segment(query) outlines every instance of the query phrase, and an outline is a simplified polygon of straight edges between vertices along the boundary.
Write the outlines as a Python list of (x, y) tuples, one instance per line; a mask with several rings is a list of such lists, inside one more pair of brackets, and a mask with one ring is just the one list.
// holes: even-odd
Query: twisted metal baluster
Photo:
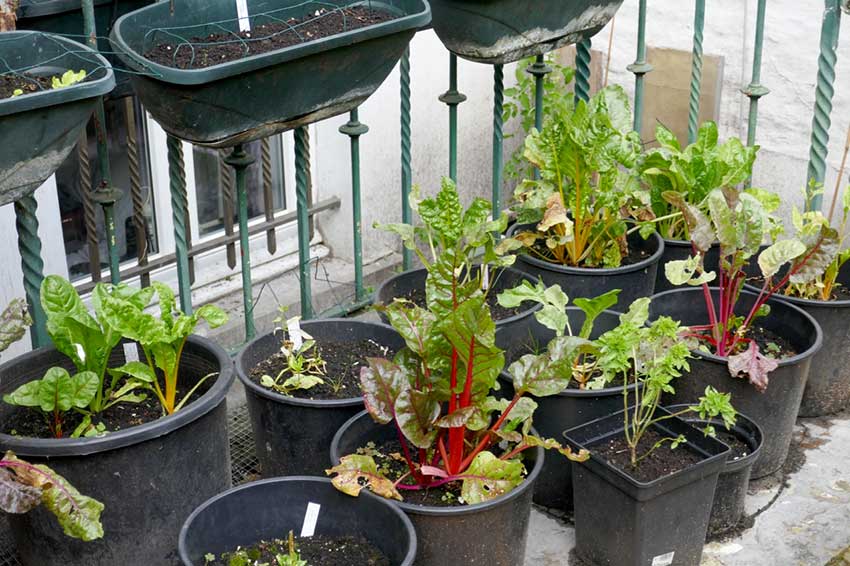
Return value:
[(311, 319), (314, 315), (311, 299), (310, 262), (310, 224), (309, 213), (310, 165), (309, 133), (307, 127), (299, 127), (294, 132), (295, 150), (297, 221), (301, 307), (301, 315), (303, 319)]
[[(223, 217), (224, 232), (228, 237), (233, 235), (234, 231), (234, 180), (233, 171), (225, 162), (227, 155), (226, 150), (221, 149), (219, 152), (219, 160), (221, 180)], [(236, 266), (236, 245), (231, 241), (226, 246), (226, 260), (229, 268), (232, 269)]]
[[(411, 162), (411, 106), (410, 101), (411, 97), (410, 84), (410, 52), (409, 47), (405, 50), (400, 62), (400, 83), (401, 139), (401, 184), (402, 222), (408, 224), (412, 223), (412, 213), (409, 201), (409, 195), (412, 183)], [(412, 251), (403, 246), (402, 251), (402, 265), (404, 270), (410, 269), (412, 264)]]
[(809, 206), (811, 210), (819, 210), (822, 206), (822, 195), (811, 195), (812, 189), (824, 182), (828, 152), (829, 130), (831, 124), (832, 100), (834, 94), (835, 68), (837, 60), (836, 52), (840, 27), (840, 0), (825, 0), (825, 8), (821, 31), (816, 88), (808, 173)]
[(590, 96), (591, 56), (592, 41), (588, 38), (576, 44), (576, 63), (575, 86), (575, 93), (576, 101), (581, 100), (588, 101)]
[(494, 96), (493, 119), (493, 146), (492, 169), (492, 217), (497, 219), (501, 212), (501, 200), (503, 157), (503, 114), (504, 92), (504, 78), (503, 65), (497, 63), (494, 67)]
[(688, 127), (688, 143), (693, 143), (696, 139), (699, 126), (699, 114), (701, 87), (703, 60), (703, 37), (705, 14), (705, 0), (696, 0), (695, 14), (694, 19), (694, 28), (690, 91), (689, 104)]
[(175, 252), (181, 310), (187, 314), (191, 314), (193, 310), (192, 303), (188, 251), (186, 233), (187, 227), (186, 220), (187, 202), (185, 169), (182, 142), (174, 136), (168, 135), (167, 140), (168, 159), (172, 216), (174, 226)]
[[(133, 97), (125, 97), (125, 112), (127, 127), (127, 148), (130, 190), (133, 213), (133, 221), (137, 247), (137, 262), (140, 267), (147, 265), (148, 248), (147, 243), (147, 220), (144, 209), (145, 205), (141, 185), (141, 172), (134, 102)], [(150, 274), (146, 272), (140, 276), (141, 287), (146, 287), (150, 285)]]
[[(271, 153), (270, 142), (268, 138), (261, 139), (261, 166), (263, 186), (264, 210), (264, 214), (266, 222), (273, 222), (275, 211), (274, 207)], [(266, 231), (266, 237), (267, 249), (270, 254), (275, 254), (277, 247), (275, 229), (272, 227)]]
[(77, 155), (79, 166), (80, 193), (83, 207), (84, 219), (86, 230), (86, 239), (89, 255), (89, 264), (92, 280), (98, 283), (101, 279), (100, 255), (95, 202), (92, 197), (92, 174), (89, 154), (87, 133), (84, 128), (80, 136), (77, 149)]
[(34, 194), (23, 197), (14, 203), (14, 208), (16, 216), (16, 226), (18, 237), (18, 248), (21, 256), (24, 288), (33, 324), (31, 328), (31, 338), (33, 347), (37, 348), (48, 345), (50, 341), (46, 331), (46, 317), (40, 302), (40, 289), (44, 276), (44, 265), (41, 255), (42, 244), (38, 234), (37, 204)]

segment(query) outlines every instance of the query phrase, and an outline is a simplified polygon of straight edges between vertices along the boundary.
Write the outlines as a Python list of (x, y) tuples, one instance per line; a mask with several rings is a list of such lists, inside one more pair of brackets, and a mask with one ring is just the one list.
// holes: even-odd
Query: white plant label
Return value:
[(305, 514), (300, 535), (300, 537), (312, 537), (314, 534), (320, 511), (321, 505), (313, 502), (309, 502)]
[(482, 267), (482, 289), (486, 292), (489, 288), (489, 265), (485, 264)]
[(250, 26), (250, 22), (248, 9), (247, 4), (247, 0), (236, 0), (237, 14), (238, 16), (239, 28), (241, 32), (247, 32), (251, 30)]
[(658, 555), (654, 557), (652, 561), (651, 566), (670, 566), (673, 562), (675, 554), (675, 551), (673, 551), (662, 555)]
[(287, 331), (290, 340), (293, 344), (295, 351), (301, 348), (303, 344), (303, 337), (300, 325), (300, 321), (299, 317), (295, 317), (287, 321)]
[(139, 361), (138, 349), (135, 343), (124, 343), (123, 347), (125, 363), (135, 362)]

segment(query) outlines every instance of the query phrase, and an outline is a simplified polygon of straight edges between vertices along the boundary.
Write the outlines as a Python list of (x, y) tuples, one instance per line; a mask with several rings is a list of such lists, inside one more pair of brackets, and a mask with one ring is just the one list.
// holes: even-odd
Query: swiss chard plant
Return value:
[[(152, 391), (159, 401), (165, 413), (169, 415), (179, 410), (202, 384), (214, 374), (202, 377), (184, 394), (181, 400), (177, 399), (181, 358), (188, 338), (203, 319), (211, 328), (219, 327), (227, 321), (226, 313), (214, 305), (203, 305), (192, 314), (185, 314), (176, 308), (174, 292), (167, 286), (158, 282), (152, 282), (151, 287), (159, 298), (159, 316), (145, 311), (144, 305), (114, 287), (97, 287), (93, 296), (96, 310), (106, 326), (115, 329), (121, 336), (138, 342), (144, 354), (144, 361), (130, 361), (120, 367), (109, 370), (113, 377), (123, 376), (135, 387)], [(161, 383), (158, 371), (162, 374)]]
[[(402, 499), (401, 491), (433, 488), (460, 483), (460, 500), (472, 505), (507, 493), (523, 481), (525, 467), (521, 455), (527, 449), (538, 446), (554, 449), (572, 459), (584, 459), (587, 454), (575, 454), (552, 439), (542, 439), (531, 434), (531, 420), (536, 404), (527, 394), (539, 397), (556, 394), (566, 387), (569, 377), (547, 363), (523, 358), (510, 366), (516, 392), (512, 399), (498, 399), (492, 395), (504, 363), (504, 353), (495, 344), (495, 328), (480, 282), (463, 274), (468, 247), (492, 244), (484, 206), (475, 204), (466, 213), (458, 206), (439, 207), (439, 217), (426, 221), (427, 240), (435, 243), (427, 280), (427, 309), (398, 299), (386, 308), (388, 318), (407, 344), (392, 360), (371, 358), (361, 371), (360, 380), (365, 406), (375, 423), (395, 427), (407, 470), (401, 477), (389, 478), (368, 453), (345, 455), (339, 465), (327, 470), (339, 490), (355, 496), (366, 486), (384, 497)], [(444, 201), (455, 203), (445, 195)]]
[(0, 315), (0, 352), (4, 351), (14, 343), (21, 339), (32, 322), (26, 303), (23, 299), (17, 298), (10, 302)]
[(523, 249), (525, 253), (551, 263), (585, 267), (618, 267), (628, 252), (626, 235), (629, 217), (645, 220), (649, 203), (647, 195), (630, 169), (634, 167), (640, 148), (640, 137), (632, 130), (631, 113), (626, 93), (620, 87), (608, 87), (596, 94), (590, 101), (564, 105), (548, 115), (541, 131), (533, 130), (525, 140), (524, 157), (540, 171), (540, 179), (525, 179), (515, 191), (515, 210), (519, 224), (533, 224), (532, 228), (517, 233), (500, 244), (502, 250)]
[[(681, 435), (674, 438), (663, 437), (647, 448), (641, 449), (641, 440), (654, 425), (673, 416), (682, 416), (688, 413), (698, 413), (701, 419), (721, 417), (727, 428), (735, 423), (736, 413), (730, 402), (730, 395), (708, 387), (698, 403), (668, 415), (657, 416), (656, 412), (664, 393), (675, 393), (674, 381), (689, 369), (688, 360), (691, 356), (687, 343), (680, 338), (681, 329), (679, 323), (667, 317), (660, 317), (647, 326), (649, 298), (635, 300), (627, 313), (621, 315), (618, 327), (601, 335), (597, 341), (598, 351), (598, 367), (604, 374), (621, 379), (623, 384), (624, 416), (624, 435), (629, 451), (631, 465), (635, 467), (655, 450), (669, 442), (674, 449), (687, 440)], [(715, 429), (709, 425), (703, 431), (708, 435), (715, 436)], [(637, 383), (630, 395), (629, 386)]]
[(732, 188), (750, 179), (759, 146), (746, 147), (738, 138), (731, 138), (719, 144), (717, 124), (709, 121), (701, 125), (695, 142), (682, 149), (673, 132), (662, 125), (657, 125), (655, 139), (659, 146), (646, 151), (638, 161), (637, 169), (642, 181), (648, 187), (652, 212), (656, 218), (655, 225), (662, 237), (675, 240), (690, 240), (687, 222), (677, 208), (664, 198), (664, 192), (677, 192), (689, 205), (705, 208), (706, 198), (713, 189), (725, 187)]
[[(709, 320), (707, 324), (690, 326), (690, 335), (712, 350), (716, 355), (727, 357), (729, 372), (734, 377), (746, 377), (759, 390), (765, 390), (768, 384), (768, 373), (778, 366), (777, 360), (763, 353), (751, 335), (753, 324), (758, 318), (769, 314), (768, 300), (788, 283), (805, 284), (824, 272), (834, 259), (838, 250), (837, 230), (822, 223), (800, 233), (799, 237), (779, 240), (760, 252), (761, 244), (768, 235), (775, 235), (775, 225), (765, 207), (766, 194), (745, 192), (726, 188), (713, 190), (707, 197), (708, 214), (686, 202), (679, 193), (667, 192), (662, 196), (680, 209), (688, 225), (694, 255), (687, 259), (668, 262), (665, 267), (666, 277), (675, 285), (702, 286)], [(756, 254), (763, 283), (756, 299), (746, 313), (735, 312), (746, 276), (745, 267)], [(707, 270), (704, 264), (704, 255), (714, 241), (720, 242), (720, 260), (715, 272)], [(713, 299), (708, 283), (716, 283), (718, 300)]]

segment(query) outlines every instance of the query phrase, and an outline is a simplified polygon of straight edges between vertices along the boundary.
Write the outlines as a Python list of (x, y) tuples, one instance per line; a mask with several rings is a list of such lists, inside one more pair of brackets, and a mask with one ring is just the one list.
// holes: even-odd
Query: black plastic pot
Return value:
[(450, 51), (468, 60), (491, 64), (500, 64), (513, 62), (523, 58), (546, 53), (564, 45), (575, 43), (594, 35), (604, 27), (622, 4), (622, 0), (576, 0), (553, 2), (549, 0), (533, 0), (522, 2), (511, 0), (432, 0), (433, 18), (433, 27), (439, 38)]
[[(424, 268), (420, 268), (403, 272), (387, 279), (378, 287), (375, 293), (375, 303), (385, 305), (391, 303), (396, 297), (404, 297), (413, 289), (425, 289), (428, 271)], [(494, 268), (491, 273), (492, 288), (489, 293), (498, 293), (518, 286), (524, 280), (532, 284), (536, 282), (534, 278), (516, 269), (510, 268), (501, 268), (497, 272)], [(494, 321), (497, 330), (503, 328), (510, 328), (517, 334), (526, 334), (533, 321), (532, 313), (540, 309), (540, 305), (525, 302), (526, 309), (514, 316)], [(388, 319), (384, 313), (379, 311), (379, 316), (384, 323), (389, 323)]]
[[(764, 440), (761, 456), (752, 469), (752, 478), (757, 479), (779, 470), (787, 457), (796, 418), (814, 354), (821, 348), (822, 333), (819, 325), (811, 316), (791, 304), (772, 299), (768, 303), (771, 308), (770, 315), (759, 320), (760, 325), (784, 337), (799, 354), (779, 362), (779, 367), (769, 374), (769, 384), (765, 393), (760, 393), (744, 378), (731, 378), (727, 368), (727, 358), (696, 350), (692, 352), (694, 359), (690, 360), (690, 372), (675, 381), (676, 393), (667, 401), (671, 404), (696, 402), (701, 395), (709, 384), (722, 392), (731, 393), (731, 401), (735, 408), (753, 419), (764, 431)], [(687, 325), (706, 324), (708, 319), (702, 288), (672, 290), (653, 296), (650, 311), (650, 318), (666, 315)], [(743, 290), (734, 313), (744, 316), (756, 299), (756, 295)], [(718, 302), (718, 289), (712, 289), (713, 299)]]
[[(261, 472), (264, 477), (295, 475), (323, 475), (327, 465), (327, 450), (335, 433), (344, 422), (363, 409), (362, 397), (328, 400), (299, 398), (280, 394), (257, 384), (249, 376), (251, 369), (280, 350), (281, 336), (270, 333), (256, 339), (244, 347), (236, 358), (236, 372), (246, 391), (246, 398)], [(391, 327), (377, 323), (347, 319), (321, 319), (301, 322), (301, 328), (320, 343), (323, 339), (338, 341), (359, 341), (369, 339), (398, 351), (404, 346), (404, 341)]]
[[(623, 408), (623, 387), (612, 387), (598, 390), (566, 389), (557, 395), (539, 398), (531, 396), (539, 405), (534, 414), (534, 426), (543, 437), (560, 438), (563, 431), (613, 413)], [(573, 499), (570, 463), (567, 459), (554, 454), (547, 458), (534, 487), (534, 502), (542, 506), (572, 511)], [(496, 345), (505, 350), (506, 367), (522, 355), (544, 349), (555, 333), (534, 320), (527, 332), (519, 333), (509, 328), (496, 330)], [(619, 314), (612, 311), (605, 311), (595, 319), (592, 339), (619, 325)], [(567, 312), (572, 330), (577, 333), (585, 319), (585, 313), (576, 307), (568, 307)], [(513, 389), (510, 375), (505, 371), (501, 375), (503, 394), (510, 399)], [(628, 390), (633, 391), (636, 386), (632, 383)]]
[[(657, 270), (654, 292), (657, 293), (672, 289), (677, 288), (667, 280), (665, 272), (665, 265), (670, 261), (687, 259), (693, 255), (693, 249), (690, 241), (664, 239), (664, 240), (664, 251)], [(708, 269), (715, 269), (719, 261), (719, 244), (713, 244), (705, 254), (704, 263)]]
[[(445, 566), (451, 564), (499, 566), (523, 566), (532, 500), (533, 485), (542, 470), (544, 458), (543, 448), (525, 451), (529, 460), (528, 475), (523, 483), (507, 494), (495, 500), (479, 504), (448, 507), (426, 506), (396, 502), (412, 521), (418, 536), (417, 566)], [(353, 453), (368, 442), (378, 442), (397, 438), (397, 432), (393, 425), (381, 426), (376, 424), (364, 410), (344, 424), (335, 435), (331, 445), (330, 456), (333, 465), (338, 464), (341, 456)]]
[[(646, 241), (636, 231), (628, 236), (629, 247), (644, 251), (649, 257), (633, 264), (614, 268), (587, 268), (573, 267), (551, 263), (524, 253), (518, 253), (515, 268), (519, 269), (536, 279), (540, 278), (548, 287), (558, 283), (571, 300), (580, 297), (595, 297), (613, 289), (621, 289), (618, 306), (625, 311), (635, 299), (649, 296), (653, 293), (657, 271), (662, 269), (659, 265), (664, 249), (664, 240), (655, 232)], [(534, 229), (531, 225), (515, 225), (508, 230), (507, 236), (511, 236), (521, 230)]]
[[(798, 417), (817, 417), (839, 412), (850, 404), (850, 300), (823, 301), (803, 299), (777, 294), (775, 298), (789, 303), (805, 311), (815, 319), (821, 327), (823, 334), (823, 348), (814, 356), (799, 411)], [(846, 286), (850, 285), (850, 263), (846, 263), (839, 272), (838, 282)], [(759, 291), (754, 287), (746, 285), (750, 291)]]
[(275, 478), (249, 483), (211, 498), (194, 511), (184, 524), (179, 536), (179, 551), (183, 566), (205, 566), (204, 555), (208, 553), (219, 555), (240, 546), (250, 546), (261, 540), (284, 538), (289, 531), (300, 534), (309, 503), (321, 505), (314, 534), (334, 537), (357, 536), (364, 538), (381, 550), (394, 566), (411, 566), (416, 555), (417, 537), (412, 524), (405, 514), (389, 501), (365, 491), (356, 499), (336, 490), (329, 479), (298, 476), (285, 478)]
[[(731, 456), (727, 459), (723, 469), (718, 478), (708, 529), (709, 534), (721, 534), (737, 526), (744, 513), (746, 495), (752, 467), (760, 456), (763, 434), (757, 423), (739, 412), (735, 424), (728, 432), (749, 447), (749, 452), (745, 457), (735, 458)], [(707, 425), (713, 425), (717, 431), (726, 430), (722, 419), (711, 419), (701, 420), (697, 413), (688, 413), (681, 418), (699, 429)], [(687, 405), (671, 405), (664, 408), (674, 413), (689, 406)]]
[[(202, 337), (190, 337), (183, 352), (180, 369), (180, 381), (188, 386), (209, 373), (218, 372), (219, 376), (206, 393), (171, 416), (97, 438), (69, 439), (35, 439), (0, 434), (0, 450), (10, 450), (30, 461), (47, 464), (63, 475), (83, 493), (104, 502), (105, 508), (102, 517), (105, 537), (93, 542), (82, 542), (65, 536), (51, 514), (41, 508), (23, 515), (9, 515), (11, 530), (23, 564), (43, 566), (145, 566), (178, 564), (176, 535), (186, 518), (200, 503), (230, 486), (230, 468), (227, 426), (226, 394), (233, 380), (232, 361), (220, 347)], [(69, 360), (55, 349), (45, 348), (28, 353), (0, 366), (0, 394), (8, 393), (23, 383), (42, 376), (53, 365), (73, 369)], [(119, 347), (112, 353), (109, 368), (125, 363), (123, 349)], [(0, 403), (0, 419), (19, 408)]]
[[(688, 441), (677, 449), (695, 452), (705, 458), (693, 466), (649, 482), (640, 482), (594, 453), (594, 446), (623, 434), (624, 423), (622, 411), (566, 431), (562, 433), (573, 448), (586, 448), (592, 456), (586, 461), (574, 464), (573, 481), (575, 500), (576, 556), (595, 565), (622, 566), (697, 566), (700, 561), (718, 476), (723, 469), (729, 447), (674, 417), (653, 425), (654, 429), (669, 436), (684, 435)], [(656, 415), (670, 413), (658, 407)]]

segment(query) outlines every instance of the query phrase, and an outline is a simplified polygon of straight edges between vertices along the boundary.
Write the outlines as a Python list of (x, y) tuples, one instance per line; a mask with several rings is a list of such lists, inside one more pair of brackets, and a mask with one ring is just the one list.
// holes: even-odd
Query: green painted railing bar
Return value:
[(766, 8), (766, 0), (758, 0), (755, 40), (754, 45), (752, 75), (751, 81), (747, 87), (741, 91), (750, 99), (748, 122), (747, 142), (749, 147), (755, 145), (759, 99), (769, 93), (769, 89), (760, 84), (760, 78), (762, 62), (762, 55), (764, 39), (765, 18)]
[[(409, 47), (405, 51), (400, 62), (400, 113), (401, 135), (401, 190), (402, 222), (408, 224), (412, 223), (412, 213), (409, 201), (409, 195), (412, 184), (411, 161), (411, 128), (410, 53)], [(402, 251), (402, 267), (405, 271), (412, 267), (412, 251), (403, 246)]]
[(637, 50), (635, 62), (628, 66), (627, 70), (635, 75), (634, 114), (634, 122), (633, 129), (637, 132), (641, 131), (644, 103), (644, 81), (645, 75), (652, 71), (653, 67), (646, 61), (646, 26), (647, 0), (639, 0), (638, 25)]
[(252, 282), (251, 273), (250, 246), (248, 222), (249, 218), (248, 207), (248, 199), (246, 179), (247, 168), (255, 161), (255, 157), (245, 151), (242, 144), (237, 144), (224, 161), (234, 169), (237, 195), (237, 201), (240, 243), (240, 252), (245, 330), (245, 340), (250, 341), (256, 335), (253, 313)]
[[(120, 283), (120, 261), (116, 239), (116, 230), (114, 212), (114, 200), (110, 200), (101, 203), (103, 209), (104, 219), (107, 241), (107, 247), (109, 256), (110, 274), (110, 280), (113, 285)], [(109, 189), (103, 191), (109, 193)]]
[(457, 183), (458, 136), (458, 105), (466, 100), (466, 96), (457, 90), (457, 56), (450, 53), (449, 76), (449, 90), (439, 97), (439, 100), (449, 106), (449, 177)]
[(576, 62), (575, 85), (575, 95), (576, 101), (581, 100), (588, 101), (590, 97), (591, 55), (591, 50), (592, 44), (591, 39), (588, 38), (576, 44)]
[[(831, 124), (832, 100), (834, 93), (835, 69), (837, 58), (836, 50), (839, 37), (841, 10), (841, 0), (825, 0), (825, 7), (821, 30), (815, 98), (815, 102), (807, 180), (819, 185), (824, 183), (828, 151), (829, 129)], [(809, 201), (812, 210), (819, 210), (822, 206), (822, 195), (815, 195)]]
[(167, 150), (170, 186), (170, 192), (175, 243), (175, 261), (178, 279), (178, 289), (180, 300), (181, 310), (188, 314), (193, 313), (189, 267), (189, 260), (186, 233), (186, 216), (187, 206), (186, 181), (182, 142), (175, 136), (167, 135)]
[[(526, 71), (535, 77), (535, 127), (538, 131), (542, 130), (544, 115), (545, 78), (552, 70), (551, 66), (546, 65), (544, 55), (537, 55), (535, 62), (527, 67)], [(536, 167), (533, 172), (535, 179), (539, 179), (539, 171)]]
[(696, 0), (695, 8), (693, 42), (688, 123), (688, 143), (693, 143), (696, 139), (699, 126), (699, 113), (703, 60), (703, 45), (705, 14), (705, 0)]
[(493, 119), (493, 146), (492, 169), (492, 217), (497, 218), (501, 212), (501, 200), (503, 157), (503, 114), (504, 92), (504, 76), (503, 65), (497, 63), (494, 67), (494, 96)]
[(360, 136), (365, 134), (369, 131), (369, 127), (359, 121), (358, 109), (354, 109), (350, 113), (349, 121), (339, 128), (340, 133), (350, 136), (352, 195), (353, 242), (355, 283), (355, 301), (361, 301), (366, 298), (363, 280), (362, 235), (360, 160), (359, 140)]
[(304, 320), (313, 318), (314, 314), (313, 310), (310, 275), (310, 222), (308, 209), (309, 205), (310, 162), (309, 133), (306, 127), (300, 127), (294, 130), (295, 148), (296, 189), (297, 223), (299, 266), (299, 273), (301, 308), (301, 316)]
[(40, 289), (44, 276), (44, 266), (41, 254), (42, 245), (38, 233), (37, 202), (33, 194), (23, 197), (14, 203), (18, 241), (18, 247), (21, 257), (24, 289), (33, 323), (30, 329), (31, 342), (34, 348), (46, 346), (51, 343), (46, 331), (46, 317), (40, 301)]

